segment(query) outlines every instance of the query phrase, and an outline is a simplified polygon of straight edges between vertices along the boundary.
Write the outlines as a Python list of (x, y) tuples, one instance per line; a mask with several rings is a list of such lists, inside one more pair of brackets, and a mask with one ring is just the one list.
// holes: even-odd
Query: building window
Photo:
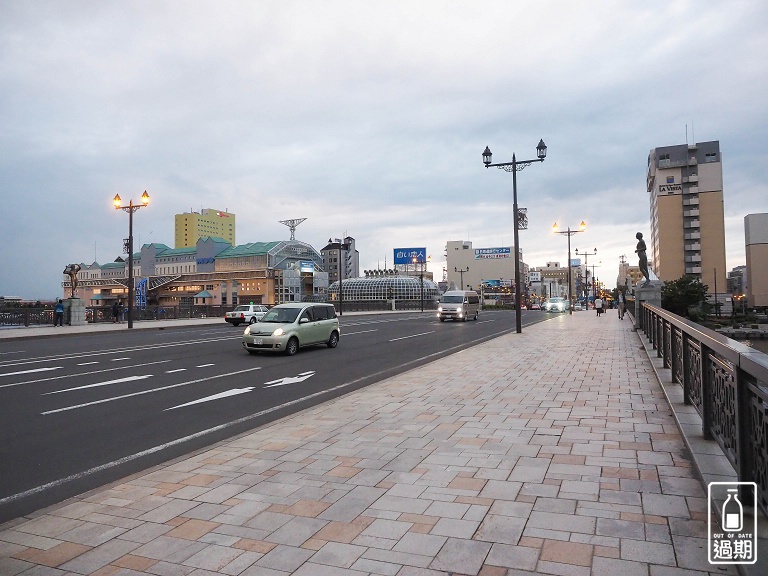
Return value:
[(666, 182), (669, 184), (675, 183), (674, 182), (674, 176), (669, 176), (666, 178)]
[(705, 162), (716, 162), (717, 160), (717, 153), (706, 153), (705, 156)]

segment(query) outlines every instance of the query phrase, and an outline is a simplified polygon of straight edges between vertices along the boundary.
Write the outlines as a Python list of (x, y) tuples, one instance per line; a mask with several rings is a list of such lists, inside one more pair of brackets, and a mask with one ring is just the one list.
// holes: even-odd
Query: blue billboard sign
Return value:
[(511, 258), (511, 247), (496, 247), (494, 248), (480, 248), (474, 250), (474, 257), (476, 260), (481, 259)]
[(299, 266), (300, 264), (300, 273), (313, 273), (314, 271), (314, 262), (312, 261), (300, 261)]
[(411, 264), (414, 262), (414, 258), (416, 258), (416, 262), (421, 263), (426, 262), (426, 247), (419, 247), (415, 248), (398, 248), (394, 249), (394, 265)]

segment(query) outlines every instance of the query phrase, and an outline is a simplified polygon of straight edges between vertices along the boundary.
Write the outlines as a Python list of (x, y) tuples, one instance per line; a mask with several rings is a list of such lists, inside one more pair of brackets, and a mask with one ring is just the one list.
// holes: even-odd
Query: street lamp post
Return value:
[(149, 201), (149, 195), (145, 189), (141, 197), (141, 204), (134, 205), (132, 199), (127, 206), (123, 206), (119, 193), (114, 196), (113, 203), (116, 209), (128, 212), (129, 216), (128, 260), (128, 328), (132, 329), (133, 325), (134, 290), (133, 279), (133, 219), (133, 213), (139, 209), (148, 205)]
[[(422, 258), (413, 257), (412, 260), (414, 265), (421, 264), (420, 272), (421, 300), (420, 311), (423, 312), (424, 310), (424, 268), (426, 261)], [(431, 256), (426, 258), (431, 261)]]
[(597, 297), (597, 293), (596, 290), (597, 288), (595, 274), (595, 269), (596, 267), (600, 267), (602, 263), (601, 259), (598, 263), (599, 264), (594, 264), (589, 266), (592, 270), (592, 287), (593, 297)]
[(485, 167), (496, 167), (513, 173), (513, 207), (514, 229), (514, 245), (515, 299), (516, 321), (516, 333), (522, 333), (521, 314), (521, 294), (520, 271), (519, 257), (520, 253), (519, 246), (519, 237), (518, 233), (519, 225), (519, 215), (517, 195), (516, 176), (517, 171), (520, 171), (529, 166), (534, 162), (543, 162), (546, 156), (547, 148), (542, 138), (537, 146), (537, 159), (520, 161), (517, 161), (514, 152), (512, 162), (500, 163), (492, 163), (492, 153), (487, 145), (482, 155)]
[[(590, 252), (582, 252), (580, 253), (578, 248), (575, 249), (575, 254), (579, 256), (584, 256), (585, 262), (585, 277), (587, 272), (589, 267), (588, 262), (588, 257), (591, 255), (596, 255), (597, 251), (596, 247)], [(589, 284), (587, 281), (585, 284), (585, 297), (586, 301), (585, 304), (588, 304), (588, 300)], [(594, 298), (594, 290), (593, 292), (593, 300)]]
[[(343, 276), (346, 272), (346, 263), (344, 260), (344, 266), (342, 269), (342, 250), (347, 251), (349, 248), (349, 244), (345, 244), (343, 240), (339, 239), (338, 260), (339, 291), (339, 309), (338, 313), (340, 317), (343, 315), (343, 303), (342, 280)], [(329, 238), (329, 244), (333, 241)]]
[(571, 314), (573, 313), (572, 292), (572, 282), (571, 259), (571, 242), (570, 240), (571, 236), (577, 233), (584, 232), (586, 228), (584, 221), (581, 221), (579, 230), (571, 230), (569, 226), (566, 231), (559, 231), (556, 222), (553, 226), (553, 232), (557, 234), (565, 234), (568, 238), (568, 290), (569, 312)]
[(460, 273), (461, 281), (461, 287), (462, 291), (464, 289), (463, 278), (463, 273), (468, 272), (469, 270), (469, 266), (467, 266), (466, 269), (461, 269), (461, 270), (456, 267), (454, 268), (455, 272), (456, 272)]

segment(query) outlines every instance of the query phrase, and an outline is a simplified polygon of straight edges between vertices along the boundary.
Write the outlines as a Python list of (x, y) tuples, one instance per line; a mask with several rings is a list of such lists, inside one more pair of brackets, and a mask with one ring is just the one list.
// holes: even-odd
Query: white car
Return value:
[(258, 321), (268, 312), (269, 308), (263, 305), (249, 304), (245, 305), (239, 305), (232, 311), (225, 313), (225, 321), (234, 325), (237, 326), (242, 323), (252, 324)]
[(290, 356), (296, 354), (300, 347), (323, 344), (330, 348), (334, 348), (338, 345), (340, 337), (339, 321), (333, 305), (321, 303), (284, 303), (276, 306), (269, 311), (260, 322), (248, 326), (244, 331), (242, 339), (242, 347), (253, 355), (262, 352), (282, 352)]
[(567, 310), (567, 302), (564, 298), (560, 297), (553, 297), (544, 302), (543, 309), (548, 312), (562, 312)]

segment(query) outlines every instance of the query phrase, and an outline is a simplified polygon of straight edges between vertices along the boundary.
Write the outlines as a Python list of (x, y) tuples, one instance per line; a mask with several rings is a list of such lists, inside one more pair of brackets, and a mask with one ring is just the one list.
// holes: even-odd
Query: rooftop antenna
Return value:
[(290, 240), (295, 240), (295, 231), (297, 226), (307, 219), (305, 218), (298, 219), (292, 219), (278, 222), (290, 228)]

